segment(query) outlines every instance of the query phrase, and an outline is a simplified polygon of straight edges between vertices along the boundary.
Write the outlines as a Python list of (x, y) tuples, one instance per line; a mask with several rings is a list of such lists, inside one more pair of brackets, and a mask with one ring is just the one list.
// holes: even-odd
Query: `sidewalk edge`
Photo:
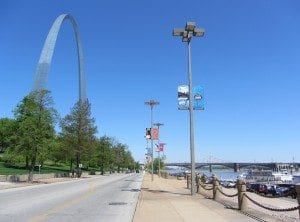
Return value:
[(131, 220), (133, 222), (137, 209), (138, 204), (140, 201), (141, 197), (142, 187), (144, 179), (144, 177), (145, 173), (143, 172), (142, 180), (140, 192), (139, 192), (136, 204), (135, 205)]

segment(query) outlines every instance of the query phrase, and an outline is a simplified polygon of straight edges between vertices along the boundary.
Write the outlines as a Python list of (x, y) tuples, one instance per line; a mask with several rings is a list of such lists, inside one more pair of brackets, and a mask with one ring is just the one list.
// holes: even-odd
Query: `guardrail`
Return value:
[[(263, 205), (260, 201), (256, 200), (248, 195), (245, 181), (240, 179), (237, 182), (237, 192), (233, 194), (228, 194), (224, 192), (221, 188), (222, 186), (219, 181), (217, 177), (213, 177), (212, 179), (212, 183), (210, 184), (206, 184), (202, 182), (200, 177), (196, 176), (197, 193), (201, 193), (201, 189), (205, 190), (206, 191), (212, 191), (212, 197), (214, 200), (218, 200), (221, 194), (222, 195), (231, 198), (237, 197), (238, 205), (238, 210), (242, 211), (246, 211), (248, 207), (248, 201), (249, 201), (261, 208), (272, 211), (283, 212), (295, 211), (298, 210), (299, 216), (300, 219), (300, 183), (296, 185), (296, 191), (297, 195), (298, 205), (293, 207), (285, 208), (272, 207)], [(292, 194), (290, 193), (286, 193), (286, 194), (278, 196), (272, 196), (272, 197), (264, 195), (259, 195), (266, 198), (277, 198), (282, 197), (289, 196)], [(187, 174), (187, 188), (190, 189), (191, 185), (191, 176)]]

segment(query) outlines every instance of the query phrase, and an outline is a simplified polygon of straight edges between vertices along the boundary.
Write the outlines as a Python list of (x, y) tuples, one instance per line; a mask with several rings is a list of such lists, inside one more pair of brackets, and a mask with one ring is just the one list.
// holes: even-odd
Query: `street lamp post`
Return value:
[[(158, 145), (159, 147), (160, 141), (160, 130), (159, 130), (161, 125), (162, 126), (165, 124), (161, 123), (155, 123), (154, 125), (158, 127), (159, 136), (158, 139)], [(160, 147), (157, 148), (159, 149), (158, 152), (158, 175), (160, 178)]]
[(151, 178), (152, 182), (154, 180), (153, 173), (153, 134), (152, 136), (153, 129), (152, 131), (153, 127), (153, 108), (155, 105), (159, 105), (159, 102), (154, 100), (149, 100), (151, 101), (147, 101), (146, 100), (145, 105), (149, 105), (151, 109), (151, 116), (150, 120), (151, 124), (151, 151), (152, 155), (151, 159), (152, 157), (151, 164)]
[(204, 34), (204, 30), (199, 28), (196, 28), (196, 23), (194, 22), (187, 22), (185, 28), (183, 29), (179, 29), (177, 28), (173, 29), (173, 36), (178, 36), (182, 37), (182, 42), (187, 42), (188, 46), (188, 69), (189, 91), (189, 101), (190, 133), (190, 144), (191, 166), (191, 196), (195, 195), (196, 190), (195, 177), (195, 164), (194, 143), (194, 119), (193, 104), (192, 79), (191, 58), (191, 40), (193, 36), (198, 37), (202, 37)]

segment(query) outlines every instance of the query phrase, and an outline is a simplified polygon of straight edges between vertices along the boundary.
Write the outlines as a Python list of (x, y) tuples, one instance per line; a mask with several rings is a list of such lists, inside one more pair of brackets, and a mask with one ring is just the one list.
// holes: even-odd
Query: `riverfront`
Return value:
[[(115, 221), (117, 217), (122, 219), (117, 221), (131, 221), (132, 217), (134, 222), (169, 221), (199, 221), (199, 219), (206, 221), (220, 222), (233, 221), (252, 221), (291, 222), (299, 221), (298, 216), (298, 210), (287, 212), (274, 212), (266, 210), (249, 202), (246, 211), (239, 211), (237, 197), (226, 197), (220, 194), (218, 199), (214, 200), (212, 190), (204, 190), (202, 187), (195, 196), (191, 196), (185, 179), (178, 180), (176, 177), (168, 176), (164, 178), (154, 175), (154, 181), (151, 181), (151, 174), (147, 173), (142, 173), (138, 174), (108, 174), (104, 176), (96, 175), (84, 175), (82, 179), (68, 178), (39, 179), (35, 183), (14, 183), (4, 182), (0, 188), (0, 195), (6, 205), (1, 205), (3, 208), (2, 215), (0, 212), (0, 221), (25, 221), (15, 217), (18, 207), (13, 211), (5, 211), (7, 205), (19, 204), (23, 201), (27, 201), (30, 199), (15, 199), (8, 195), (27, 195), (27, 192), (31, 192), (32, 199), (44, 193), (40, 190), (45, 190), (50, 194), (51, 198), (41, 198), (39, 210), (30, 205), (27, 206), (25, 213), (33, 218), (37, 215), (45, 215), (46, 219), (61, 218), (65, 212), (69, 213), (69, 219), (77, 219), (81, 215), (74, 211), (75, 204), (81, 207), (81, 211), (87, 212), (91, 202), (100, 201), (98, 204), (108, 211), (104, 213), (103, 209), (93, 213), (93, 218), (88, 218), (96, 221), (100, 218), (105, 218), (105, 221)], [(284, 209), (297, 206), (297, 199), (287, 198), (267, 198), (247, 191), (247, 195), (265, 206)], [(221, 191), (232, 196), (237, 192), (236, 189), (229, 189), (222, 187)], [(49, 208), (48, 205), (52, 206), (54, 201), (63, 208)], [(67, 199), (62, 195), (57, 195), (58, 190), (62, 190), (60, 193), (68, 192)], [(78, 190), (82, 193), (82, 198), (75, 197)], [(132, 212), (125, 217), (122, 216), (124, 212)], [(65, 191), (72, 186), (72, 191)], [(115, 208), (111, 203), (116, 203)], [(114, 180), (114, 186), (110, 183)], [(45, 216), (39, 216), (42, 220)], [(118, 213), (114, 210), (118, 209)]]
[[(50, 1), (10, 1), (4, 0), (1, 5), (0, 57), (2, 76), (0, 91), (0, 222), (47, 221), (60, 222), (103, 221), (107, 222), (148, 221), (162, 222), (191, 221), (257, 221), (300, 222), (300, 174), (290, 176), (295, 172), (300, 173), (299, 105), (300, 59), (300, 1), (262, 1), (258, 0), (208, 1), (201, 0), (183, 1), (70, 1), (62, 0), (58, 5)], [(183, 171), (177, 175), (171, 176), (165, 172), (166, 167), (178, 167)]]
[(181, 180), (159, 178), (156, 174), (152, 183), (150, 174), (145, 174), (142, 186), (142, 189), (133, 222), (139, 222), (144, 221), (148, 222), (167, 221), (177, 222), (184, 221), (213, 221), (217, 222), (236, 221), (256, 221), (235, 211), (227, 210), (222, 205), (205, 198), (204, 196), (197, 195), (193, 197), (190, 196), (190, 191), (186, 188), (185, 181)]
[[(212, 196), (210, 192), (201, 193), (194, 196), (189, 196), (190, 190), (186, 188), (186, 180), (178, 180), (173, 177), (166, 179), (154, 175), (154, 180), (152, 183), (150, 174), (145, 174), (139, 199), (133, 222), (145, 221), (149, 222), (156, 221), (170, 221), (174, 222), (179, 221), (222, 221), (266, 221), (277, 222), (281, 221), (290, 222), (294, 222), (298, 221), (298, 211), (286, 212), (268, 212), (250, 203), (246, 212), (237, 211), (237, 201), (226, 197), (222, 198), (216, 202), (211, 199)], [(270, 206), (273, 205), (277, 207), (291, 207), (296, 205), (298, 201), (291, 199), (280, 198), (263, 200), (263, 197), (258, 197), (260, 201)], [(224, 192), (232, 193), (236, 192), (231, 189), (224, 189)], [(255, 194), (250, 194), (252, 198), (257, 198)]]
[[(236, 172), (231, 171), (233, 170), (229, 170), (217, 169), (219, 170), (214, 170), (211, 172), (208, 171), (210, 170), (196, 170), (196, 173), (201, 175), (204, 174), (208, 177), (215, 175), (222, 180), (236, 180), (243, 172), (247, 172), (246, 171)], [(171, 175), (182, 174), (184, 174), (187, 170), (183, 168), (177, 168), (173, 169), (169, 168), (167, 170), (163, 170), (166, 172)]]

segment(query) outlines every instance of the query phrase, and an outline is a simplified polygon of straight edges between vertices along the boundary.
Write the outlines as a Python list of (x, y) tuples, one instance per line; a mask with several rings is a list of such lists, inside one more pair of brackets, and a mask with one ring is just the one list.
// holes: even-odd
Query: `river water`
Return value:
[[(244, 171), (237, 172), (233, 172), (233, 170), (228, 170), (217, 169), (213, 170), (211, 171), (213, 172), (209, 172), (209, 170), (197, 170), (195, 171), (201, 175), (205, 175), (208, 177), (215, 175), (216, 176), (221, 180), (231, 181), (232, 180), (236, 180)], [(169, 169), (163, 171), (170, 173), (169, 174), (177, 173), (181, 173), (186, 171), (186, 169), (175, 168), (173, 169)]]

